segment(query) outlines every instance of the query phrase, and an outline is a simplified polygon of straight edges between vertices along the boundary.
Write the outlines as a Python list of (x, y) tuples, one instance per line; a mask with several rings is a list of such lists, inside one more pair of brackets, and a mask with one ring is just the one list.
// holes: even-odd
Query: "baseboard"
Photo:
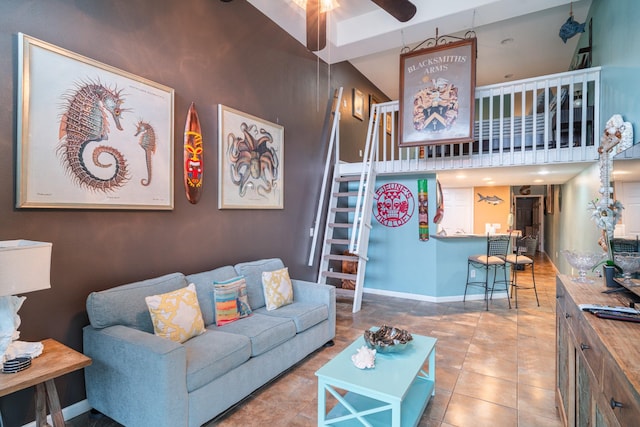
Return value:
[[(368, 288), (364, 288), (362, 292), (371, 294), (385, 296), (401, 298), (413, 300), (438, 303), (453, 302), (459, 302), (463, 301), (463, 295), (439, 297), (430, 296), (426, 295), (392, 291)], [(469, 294), (466, 298), (467, 301), (480, 300), (484, 300), (484, 294)], [(502, 299), (507, 298), (507, 293), (504, 291), (500, 292), (495, 292), (492, 299)]]
[[(91, 410), (91, 406), (89, 405), (88, 400), (85, 399), (62, 409), (62, 412), (65, 420), (67, 421)], [(21, 427), (36, 427), (35, 419), (33, 422), (26, 424)], [(54, 425), (50, 415), (48, 415), (47, 418), (49, 425)]]

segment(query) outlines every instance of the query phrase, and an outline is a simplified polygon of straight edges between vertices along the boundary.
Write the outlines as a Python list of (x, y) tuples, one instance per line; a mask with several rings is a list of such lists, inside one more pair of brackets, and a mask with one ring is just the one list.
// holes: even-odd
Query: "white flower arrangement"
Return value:
[(620, 219), (622, 212), (624, 208), (621, 202), (617, 200), (613, 200), (609, 204), (606, 199), (595, 199), (589, 203), (589, 209), (591, 212), (591, 218), (596, 224), (598, 228), (606, 232), (608, 237), (612, 239), (615, 226)]

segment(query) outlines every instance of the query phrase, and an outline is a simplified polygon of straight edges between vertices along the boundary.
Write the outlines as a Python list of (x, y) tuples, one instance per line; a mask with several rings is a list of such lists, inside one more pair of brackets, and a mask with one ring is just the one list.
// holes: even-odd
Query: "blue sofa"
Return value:
[[(262, 271), (273, 271), (284, 267), (282, 260), (274, 258), (221, 267), (210, 271), (185, 276), (181, 273), (174, 273), (93, 293), (88, 296), (87, 308), (90, 324), (83, 329), (84, 353), (94, 361), (85, 370), (87, 399), (91, 407), (128, 427), (160, 427), (201, 426), (333, 339), (335, 335), (335, 287), (292, 279), (295, 302), (272, 311), (266, 311), (261, 281)], [(181, 344), (155, 335), (144, 297), (173, 291), (195, 283), (206, 332)], [(213, 299), (213, 282), (226, 280), (240, 275), (245, 276), (252, 315), (222, 326), (216, 326)]]

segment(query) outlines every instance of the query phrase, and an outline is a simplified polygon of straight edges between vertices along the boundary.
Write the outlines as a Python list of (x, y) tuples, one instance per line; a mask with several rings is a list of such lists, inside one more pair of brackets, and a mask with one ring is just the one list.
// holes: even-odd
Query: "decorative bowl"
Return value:
[(406, 349), (413, 337), (408, 331), (401, 329), (385, 325), (383, 325), (377, 329), (373, 328), (364, 332), (364, 340), (368, 347), (375, 349), (377, 353), (393, 353), (402, 351)]
[(634, 284), (631, 279), (631, 275), (640, 269), (640, 253), (619, 252), (614, 254), (614, 260), (617, 265), (623, 270), (623, 283), (628, 286), (633, 286)]
[(586, 252), (571, 250), (562, 250), (561, 252), (571, 266), (579, 271), (578, 277), (573, 279), (575, 282), (582, 283), (595, 283), (592, 279), (586, 277), (587, 271), (591, 269), (606, 256), (604, 252)]

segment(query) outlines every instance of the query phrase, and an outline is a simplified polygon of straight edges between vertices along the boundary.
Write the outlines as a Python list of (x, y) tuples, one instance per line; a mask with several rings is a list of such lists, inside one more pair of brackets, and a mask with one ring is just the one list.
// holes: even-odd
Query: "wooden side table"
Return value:
[[(50, 409), (54, 427), (64, 427), (65, 423), (54, 379), (61, 376), (85, 367), (91, 364), (90, 358), (52, 339), (46, 339), (42, 342), (44, 346), (43, 353), (38, 357), (33, 359), (31, 365), (28, 369), (12, 374), (0, 373), (0, 397), (36, 385), (36, 426), (41, 427), (47, 426), (47, 400)], [(0, 417), (0, 426), (3, 424)]]

